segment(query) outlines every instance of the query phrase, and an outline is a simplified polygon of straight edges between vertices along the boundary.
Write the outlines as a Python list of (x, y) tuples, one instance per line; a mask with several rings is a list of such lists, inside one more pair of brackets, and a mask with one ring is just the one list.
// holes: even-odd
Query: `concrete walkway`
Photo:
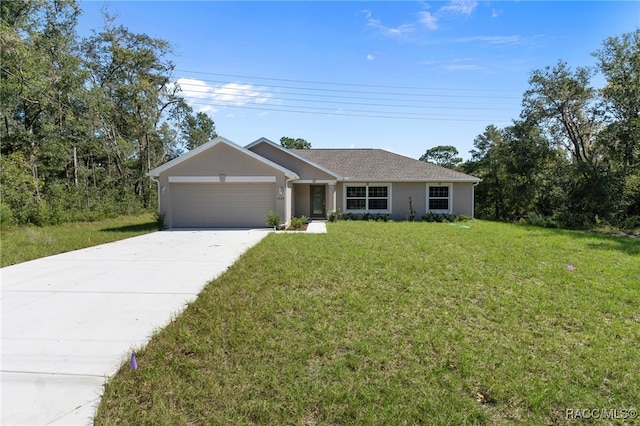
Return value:
[(116, 372), (122, 362), (128, 359), (132, 349), (144, 345), (156, 329), (164, 326), (200, 292), (205, 284), (225, 271), (238, 257), (268, 234), (268, 229), (254, 230), (180, 230), (164, 231), (10, 266), (0, 270), (1, 286), (1, 400), (0, 425), (91, 425), (105, 379)]
[(308, 233), (327, 233), (326, 222), (327, 221), (312, 221), (312, 222), (308, 224), (306, 231)]

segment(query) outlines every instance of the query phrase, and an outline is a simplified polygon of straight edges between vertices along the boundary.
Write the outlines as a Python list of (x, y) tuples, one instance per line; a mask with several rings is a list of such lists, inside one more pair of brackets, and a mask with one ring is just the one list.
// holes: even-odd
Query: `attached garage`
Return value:
[(275, 210), (276, 187), (274, 183), (170, 183), (172, 218), (172, 226), (180, 228), (199, 227), (203, 228), (214, 227), (224, 228), (245, 227), (265, 227), (266, 211)]
[(276, 211), (284, 224), (291, 219), (291, 182), (300, 178), (297, 174), (273, 162), (222, 137), (217, 138), (190, 151), (150, 171), (148, 175), (157, 182), (159, 212), (163, 219), (165, 228), (266, 228), (267, 211)]

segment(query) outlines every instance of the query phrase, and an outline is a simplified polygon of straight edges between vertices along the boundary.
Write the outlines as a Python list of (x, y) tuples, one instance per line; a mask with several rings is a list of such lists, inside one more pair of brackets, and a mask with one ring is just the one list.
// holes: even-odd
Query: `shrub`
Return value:
[(413, 201), (412, 197), (409, 197), (409, 214), (408, 218), (410, 222), (413, 222), (415, 219), (416, 213), (413, 206)]
[(329, 222), (335, 222), (342, 218), (342, 213), (339, 209), (337, 210), (331, 211), (328, 218)]
[(10, 207), (5, 203), (0, 203), (0, 229), (6, 229), (10, 227), (10, 226), (14, 224), (14, 218), (13, 213)]
[(535, 212), (530, 212), (525, 219), (526, 223), (533, 226), (549, 228), (557, 228), (558, 224), (552, 219), (539, 214)]
[(272, 226), (275, 230), (279, 228), (281, 223), (281, 219), (279, 215), (273, 211), (269, 211), (268, 210), (267, 215), (266, 225), (271, 226)]
[(309, 220), (306, 216), (302, 215), (304, 216), (298, 217), (293, 217), (290, 222), (290, 226), (294, 229), (301, 229), (305, 223)]
[(156, 227), (158, 231), (164, 230), (166, 228), (165, 221), (165, 213), (160, 213), (156, 211), (154, 216), (156, 224)]
[(464, 222), (471, 221), (472, 219), (472, 217), (467, 215), (458, 215), (455, 219), (456, 222)]
[[(431, 222), (439, 222), (437, 223), (446, 222), (453, 222), (458, 221), (458, 216), (453, 213), (439, 213), (429, 212), (422, 217), (422, 221)], [(470, 220), (471, 218), (469, 216), (465, 216)]]

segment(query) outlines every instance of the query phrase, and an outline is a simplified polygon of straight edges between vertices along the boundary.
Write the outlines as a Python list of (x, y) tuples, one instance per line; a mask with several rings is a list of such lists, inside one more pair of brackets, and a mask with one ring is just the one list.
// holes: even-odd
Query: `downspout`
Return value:
[(475, 219), (475, 187), (481, 182), (475, 182), (472, 187), (472, 206), (471, 215), (472, 219)]
[[(288, 197), (286, 198), (285, 207), (286, 211), (285, 212), (285, 225), (288, 225), (290, 221), (291, 212), (292, 204), (291, 206), (292, 201), (291, 198), (293, 197)], [(289, 187), (289, 183), (292, 181), (296, 180), (300, 177), (292, 177), (294, 176), (287, 178), (285, 181), (285, 191), (287, 191)], [(287, 204), (289, 204), (289, 205), (287, 209)]]
[[(156, 182), (157, 186), (157, 210), (156, 212), (158, 216), (156, 217), (160, 218), (160, 205), (161, 207), (160, 200), (161, 194), (160, 187), (160, 183), (158, 179), (157, 179), (153, 176), (149, 176), (152, 181)], [(163, 225), (164, 228), (164, 222), (162, 225)]]

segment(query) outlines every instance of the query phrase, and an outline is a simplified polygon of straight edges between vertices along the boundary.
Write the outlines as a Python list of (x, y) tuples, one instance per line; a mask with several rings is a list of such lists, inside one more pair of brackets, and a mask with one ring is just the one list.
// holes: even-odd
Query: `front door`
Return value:
[(310, 185), (311, 205), (311, 218), (326, 218), (326, 207), (325, 186), (321, 185)]

